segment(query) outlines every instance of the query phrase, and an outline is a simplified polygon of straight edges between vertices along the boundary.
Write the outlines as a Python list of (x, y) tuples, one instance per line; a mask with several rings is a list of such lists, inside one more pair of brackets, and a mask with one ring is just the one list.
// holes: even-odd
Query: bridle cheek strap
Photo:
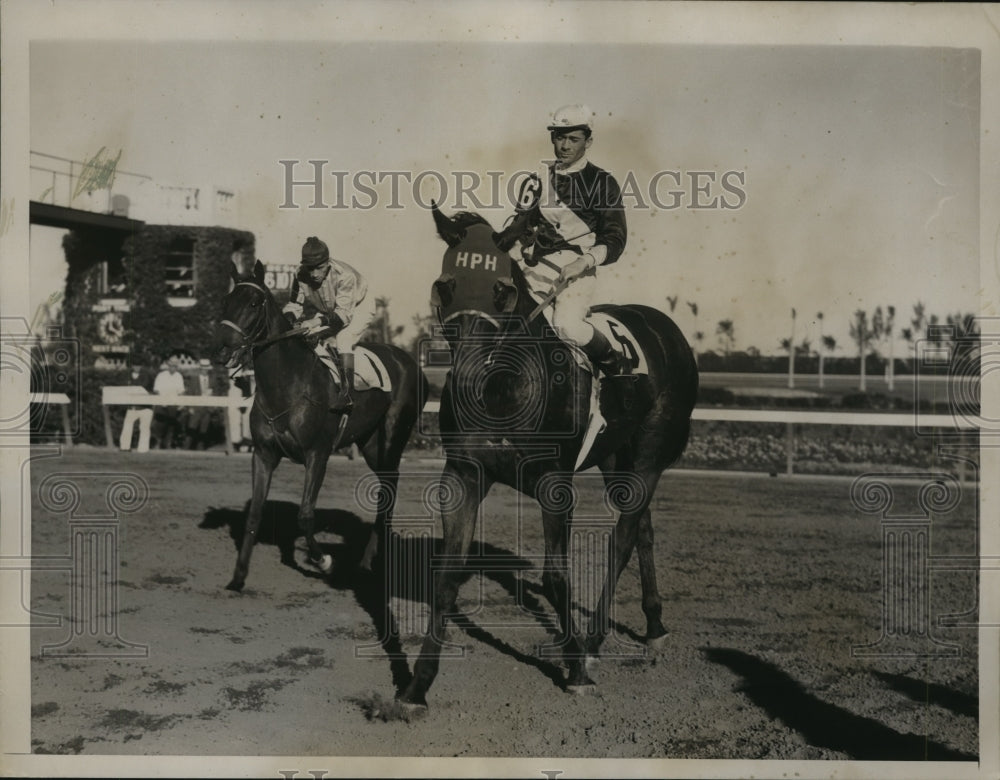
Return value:
[(228, 327), (236, 331), (246, 342), (249, 338), (245, 331), (236, 324), (229, 320), (221, 320), (220, 324)]

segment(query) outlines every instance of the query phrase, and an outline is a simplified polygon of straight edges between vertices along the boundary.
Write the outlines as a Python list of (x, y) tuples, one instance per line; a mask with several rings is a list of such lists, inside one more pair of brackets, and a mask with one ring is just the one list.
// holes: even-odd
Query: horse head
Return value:
[(450, 217), (442, 213), (435, 202), (432, 211), (438, 234), (448, 246), (443, 259), (441, 273), (432, 286), (431, 303), (443, 325), (452, 325), (445, 332), (459, 335), (473, 332), (500, 331), (511, 317), (527, 316), (533, 305), (522, 273), (507, 253), (497, 245), (499, 235), (485, 218), (478, 213), (461, 211)]
[(554, 352), (567, 349), (540, 317), (530, 317), (537, 304), (530, 294), (523, 274), (511, 257), (496, 245), (496, 234), (486, 219), (472, 212), (460, 212), (449, 218), (434, 208), (434, 217), (439, 236), (449, 245), (442, 260), (442, 273), (433, 284), (430, 298), (452, 352), (449, 399), (458, 428), (465, 433), (516, 432), (529, 435), (543, 425), (556, 432), (573, 428), (574, 422), (564, 419), (569, 402), (564, 400), (572, 388), (565, 380), (568, 356)]
[(231, 269), (231, 276), (234, 286), (223, 302), (222, 316), (217, 326), (217, 345), (215, 360), (231, 369), (249, 360), (254, 346), (271, 335), (288, 329), (288, 323), (281, 314), (276, 302), (265, 284), (265, 268), (258, 259), (250, 271), (242, 273), (234, 264)]

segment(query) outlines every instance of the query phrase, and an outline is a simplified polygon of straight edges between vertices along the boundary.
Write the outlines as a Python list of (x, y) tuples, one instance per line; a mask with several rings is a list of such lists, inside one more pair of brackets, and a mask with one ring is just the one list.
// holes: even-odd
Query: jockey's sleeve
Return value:
[(597, 211), (597, 224), (595, 232), (596, 245), (589, 250), (596, 260), (598, 265), (608, 265), (617, 261), (624, 250), (627, 239), (627, 230), (626, 219), (619, 186), (611, 175), (607, 175), (605, 179), (604, 207)]
[(282, 309), (283, 314), (291, 313), (297, 320), (301, 317), (303, 310), (304, 295), (299, 282), (298, 278), (294, 278), (291, 287), (289, 300)]
[(357, 278), (352, 274), (344, 274), (339, 279), (336, 291), (335, 300), (334, 313), (340, 317), (346, 327), (351, 321), (356, 303), (355, 296)]

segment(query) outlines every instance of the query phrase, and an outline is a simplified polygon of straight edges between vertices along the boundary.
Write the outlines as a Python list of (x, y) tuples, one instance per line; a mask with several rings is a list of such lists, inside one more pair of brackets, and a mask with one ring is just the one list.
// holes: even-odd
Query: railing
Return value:
[[(927, 414), (914, 412), (898, 413), (804, 411), (785, 410), (767, 410), (697, 407), (693, 411), (691, 420), (762, 423), (785, 423), (786, 475), (794, 474), (794, 459), (796, 448), (796, 425), (825, 425), (891, 427), (911, 427), (917, 430), (952, 429), (959, 430), (978, 430), (986, 426), (982, 417), (969, 417), (947, 414)], [(440, 410), (440, 401), (429, 401), (424, 407), (424, 413), (435, 414)]]
[(129, 198), (153, 181), (151, 176), (117, 169), (117, 159), (104, 159), (100, 153), (87, 162), (31, 151), (30, 156), (30, 184), (31, 200), (52, 205), (105, 213), (113, 213), (112, 190)]
[(58, 405), (60, 409), (63, 431), (65, 445), (73, 445), (72, 430), (69, 414), (69, 409), (70, 399), (66, 394), (60, 393), (34, 392), (29, 395), (29, 401), (31, 404)]
[[(162, 394), (150, 394), (141, 387), (129, 386), (104, 386), (102, 390), (102, 405), (106, 442), (109, 448), (114, 446), (109, 410), (109, 406), (166, 407), (207, 407), (223, 409), (243, 409), (253, 404), (253, 399), (233, 396)], [(230, 421), (228, 415), (223, 415), (223, 422), (225, 430), (225, 445), (227, 454), (233, 453)]]
[(232, 224), (238, 219), (235, 191), (215, 186), (183, 186), (155, 182), (151, 176), (122, 170), (116, 166), (121, 152), (114, 156), (102, 149), (89, 161), (75, 160), (35, 151), (30, 152), (30, 192), (32, 201), (103, 214), (112, 214), (152, 223), (193, 225)]

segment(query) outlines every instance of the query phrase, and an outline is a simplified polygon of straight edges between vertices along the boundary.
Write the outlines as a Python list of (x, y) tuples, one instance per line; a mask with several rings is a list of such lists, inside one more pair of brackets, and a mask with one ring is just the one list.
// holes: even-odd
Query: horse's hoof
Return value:
[(411, 718), (421, 717), (428, 712), (428, 706), (425, 704), (396, 700), (396, 705)]
[(227, 590), (237, 592), (241, 592), (244, 586), (244, 582), (233, 579), (225, 586)]
[(585, 669), (589, 672), (594, 670), (597, 666), (600, 660), (600, 657), (596, 655), (587, 655), (585, 659), (584, 664)]
[(309, 563), (320, 570), (323, 574), (330, 574), (333, 569), (333, 558), (329, 555), (323, 555), (319, 560), (309, 559)]
[(566, 691), (571, 694), (580, 696), (595, 695), (597, 692), (597, 688), (596, 684), (592, 682), (586, 683), (567, 684)]
[(650, 652), (655, 653), (661, 652), (665, 647), (667, 638), (667, 634), (655, 637), (647, 637), (645, 643)]

